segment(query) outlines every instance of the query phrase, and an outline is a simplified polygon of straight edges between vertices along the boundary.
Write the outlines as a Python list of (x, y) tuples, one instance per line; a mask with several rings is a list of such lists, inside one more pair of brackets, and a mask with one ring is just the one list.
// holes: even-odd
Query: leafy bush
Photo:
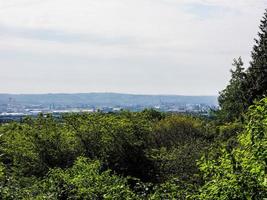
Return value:
[(109, 170), (102, 171), (100, 161), (91, 161), (84, 157), (80, 157), (75, 163), (73, 167), (65, 170), (59, 169), (54, 169), (49, 172), (48, 178), (43, 181), (42, 185), (44, 194), (50, 193), (53, 194), (56, 199), (121, 199), (133, 199), (137, 196), (132, 192), (127, 184), (127, 179), (118, 176), (114, 174)]
[(99, 161), (91, 161), (85, 158), (79, 157), (72, 167), (65, 170), (59, 168), (51, 170), (43, 180), (37, 179), (27, 180), (31, 183), (26, 186), (17, 183), (13, 180), (9, 180), (10, 183), (1, 188), (1, 197), (4, 199), (91, 199), (135, 199), (138, 197), (132, 192), (127, 184), (127, 178), (122, 178), (112, 173), (110, 170), (102, 171), (101, 166)]
[(131, 176), (139, 178), (143, 180), (148, 180), (152, 165), (150, 161), (146, 156), (146, 150), (148, 147), (150, 142), (152, 122), (144, 117), (143, 113), (134, 113), (124, 112), (119, 114), (103, 114), (99, 113), (87, 115), (74, 115), (66, 116), (65, 119), (70, 128), (74, 131), (77, 139), (81, 144), (84, 150), (86, 157), (93, 159), (98, 159), (102, 161), (106, 164), (106, 167), (126, 176)]
[(191, 182), (200, 181), (196, 175), (198, 172), (198, 167), (195, 161), (200, 158), (202, 153), (204, 153), (206, 148), (209, 146), (209, 136), (207, 136), (207, 130), (204, 128), (201, 120), (186, 116), (176, 115), (172, 115), (156, 123), (153, 129), (153, 147), (148, 151), (148, 155), (153, 162), (155, 171), (155, 176), (158, 182), (163, 182), (166, 180), (170, 179), (174, 176), (178, 177), (180, 180), (187, 181)]
[(35, 120), (28, 119), (26, 123), (14, 123), (7, 125), (2, 128), (1, 144), (0, 151), (2, 155), (0, 159), (5, 164), (11, 169), (23, 175), (29, 176), (33, 175), (40, 176), (44, 175), (50, 168), (57, 167), (67, 167), (71, 165), (76, 158), (81, 152), (79, 144), (75, 138), (73, 132), (69, 131), (63, 124), (58, 122), (50, 116), (45, 117), (41, 115)]
[(267, 168), (266, 161), (267, 163), (267, 97), (253, 106), (251, 106), (247, 115), (245, 131), (239, 136), (239, 146), (230, 151), (225, 148), (221, 148), (221, 155), (218, 159), (203, 158), (200, 162), (200, 168), (204, 175), (206, 181), (205, 185), (201, 188), (200, 193), (197, 197), (199, 199), (262, 199), (267, 196), (267, 178), (266, 174)]

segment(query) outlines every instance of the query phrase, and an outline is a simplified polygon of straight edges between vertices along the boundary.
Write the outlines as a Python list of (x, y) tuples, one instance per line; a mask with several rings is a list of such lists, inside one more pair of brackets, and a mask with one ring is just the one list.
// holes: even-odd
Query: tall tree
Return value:
[(231, 79), (229, 84), (224, 90), (220, 92), (220, 95), (218, 99), (221, 109), (220, 113), (225, 120), (230, 121), (237, 117), (238, 116), (244, 111), (245, 107), (245, 97), (243, 85), (244, 80), (246, 76), (244, 71), (242, 58), (240, 56), (238, 59), (234, 59), (233, 66), (236, 68), (233, 70), (231, 70)]
[(252, 56), (252, 61), (250, 62), (250, 66), (247, 71), (247, 79), (246, 86), (248, 86), (248, 92), (247, 90), (248, 98), (248, 103), (251, 105), (255, 99), (258, 100), (267, 95), (267, 8), (262, 19), (260, 26), (259, 25), (260, 30), (258, 34), (258, 39), (255, 39), (255, 43), (256, 43), (253, 48), (251, 56)]
[(221, 92), (218, 100), (222, 111), (219, 112), (226, 121), (231, 121), (235, 119), (240, 117), (243, 112), (247, 110), (250, 105), (252, 105), (255, 100), (259, 100), (267, 95), (267, 8), (262, 19), (260, 26), (259, 25), (260, 30), (258, 34), (258, 39), (255, 39), (255, 44), (252, 51), (251, 55), (252, 59), (248, 68), (244, 73), (243, 63), (241, 59), (235, 60), (233, 64), (236, 68), (232, 73), (232, 77), (228, 86)]

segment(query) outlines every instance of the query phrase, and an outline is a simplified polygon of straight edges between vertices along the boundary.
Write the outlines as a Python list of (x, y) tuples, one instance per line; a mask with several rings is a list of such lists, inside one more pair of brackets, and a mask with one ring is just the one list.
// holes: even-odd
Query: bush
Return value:
[(253, 106), (251, 106), (246, 116), (246, 128), (242, 134), (238, 138), (239, 146), (230, 150), (226, 148), (221, 148), (221, 155), (218, 159), (202, 158), (200, 161), (200, 167), (206, 181), (205, 185), (200, 190), (200, 194), (196, 196), (199, 199), (262, 199), (267, 196), (266, 168), (267, 156), (267, 97)]
[(155, 124), (153, 131), (153, 147), (149, 150), (148, 154), (150, 158), (153, 162), (155, 167), (155, 176), (158, 182), (163, 182), (173, 177), (173, 176), (177, 177), (181, 180), (191, 182), (200, 181), (197, 176), (194, 175), (198, 173), (198, 167), (196, 164), (196, 160), (199, 159), (209, 145), (209, 137), (203, 125), (201, 120), (186, 116), (172, 115), (174, 116), (169, 116)]
[(2, 129), (1, 145), (0, 150), (2, 155), (0, 159), (5, 164), (19, 173), (28, 176), (34, 175), (39, 176), (45, 175), (49, 168), (58, 167), (67, 167), (71, 165), (76, 158), (81, 152), (79, 144), (75, 138), (73, 132), (69, 131), (63, 124), (58, 122), (50, 116), (46, 117), (41, 115), (35, 120), (29, 120), (24, 123), (14, 123), (4, 126)]

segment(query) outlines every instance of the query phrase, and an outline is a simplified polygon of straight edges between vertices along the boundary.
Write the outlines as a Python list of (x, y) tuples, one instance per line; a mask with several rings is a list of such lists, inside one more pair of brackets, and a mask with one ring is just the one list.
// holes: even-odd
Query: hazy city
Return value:
[[(38, 95), (26, 95), (16, 95), (0, 94), (0, 121), (19, 120), (26, 116), (35, 116), (41, 113), (48, 114), (58, 115), (66, 113), (95, 112), (118, 112), (124, 110), (133, 111), (137, 112), (149, 108), (164, 112), (183, 113), (187, 113), (204, 115), (208, 115), (211, 110), (215, 110), (218, 108), (217, 97), (215, 96), (177, 96), (151, 95), (153, 96), (145, 95), (134, 95), (110, 93), (98, 93), (94, 94), (62, 94)], [(82, 100), (82, 97), (87, 99)], [(44, 96), (41, 99), (40, 96)], [(35, 99), (40, 99), (39, 101)]]

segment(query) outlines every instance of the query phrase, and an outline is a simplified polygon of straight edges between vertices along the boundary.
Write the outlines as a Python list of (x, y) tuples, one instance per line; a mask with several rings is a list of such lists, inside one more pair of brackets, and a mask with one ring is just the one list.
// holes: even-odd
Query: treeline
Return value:
[[(245, 199), (251, 194), (262, 197), (266, 194), (266, 142), (267, 98), (249, 109), (248, 122), (245, 127), (238, 122), (219, 125), (212, 121), (188, 116), (176, 115), (168, 115), (152, 110), (146, 110), (140, 113), (123, 112), (115, 114), (68, 114), (58, 120), (48, 115), (41, 115), (36, 119), (26, 118), (20, 123), (16, 122), (2, 125), (0, 129), (1, 154), (0, 177), (0, 193), (2, 199), (217, 199), (226, 199), (230, 196), (234, 199)], [(236, 140), (239, 131), (241, 133)]]
[(58, 119), (48, 115), (40, 115), (35, 119), (29, 117), (20, 122), (1, 124), (0, 129), (0, 199), (128, 199), (190, 199), (217, 200), (263, 199), (267, 197), (267, 100), (266, 96), (267, 92), (267, 10), (260, 25), (260, 32), (252, 53), (252, 60), (249, 67), (244, 71), (242, 59), (238, 59), (234, 61), (235, 68), (232, 72), (232, 78), (228, 86), (221, 93), (219, 100), (221, 109), (213, 114), (211, 118), (204, 118), (193, 116), (163, 113), (153, 110), (145, 110), (141, 112), (100, 113), (84, 114), (67, 114)]
[(112, 199), (143, 198), (157, 199), (163, 197), (173, 197), (186, 198), (187, 192), (195, 191), (197, 185), (203, 182), (202, 178), (198, 176), (199, 170), (196, 162), (207, 149), (214, 139), (214, 135), (211, 128), (206, 125), (205, 121), (190, 116), (168, 115), (152, 110), (146, 110), (138, 113), (124, 112), (113, 114), (96, 113), (92, 114), (68, 114), (59, 119), (55, 119), (48, 115), (40, 115), (37, 119), (27, 118), (21, 123), (13, 123), (2, 125), (1, 130), (0, 148), (1, 156), (1, 194), (3, 199), (33, 198), (49, 199), (95, 199), (108, 198)]

